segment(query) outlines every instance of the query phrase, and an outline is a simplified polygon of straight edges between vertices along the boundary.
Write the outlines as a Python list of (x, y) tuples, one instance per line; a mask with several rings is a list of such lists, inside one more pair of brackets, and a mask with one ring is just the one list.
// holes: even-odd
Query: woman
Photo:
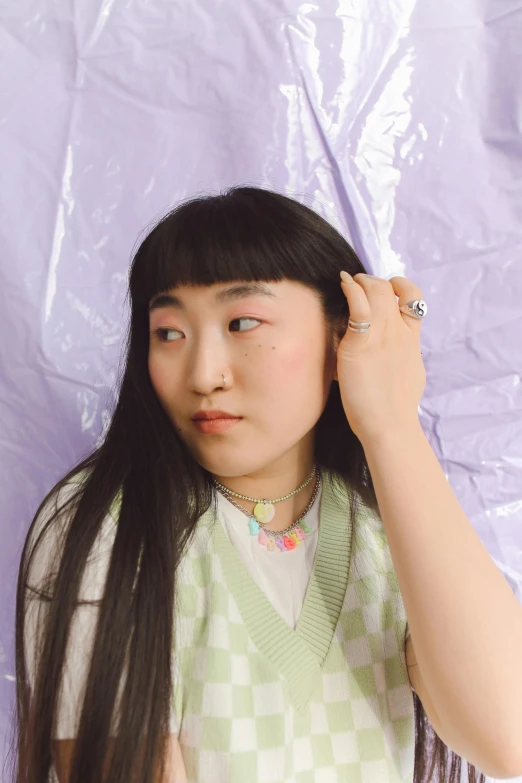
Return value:
[[(348, 323), (347, 291), (339, 282), (339, 271), (365, 272), (364, 266), (342, 236), (314, 211), (283, 195), (254, 187), (235, 187), (220, 195), (189, 200), (164, 217), (137, 249), (130, 273), (131, 320), (125, 367), (116, 408), (103, 443), (61, 480), (39, 507), (21, 558), (17, 605), (18, 782), (43, 783), (54, 765), (60, 782), (198, 781), (401, 781), (413, 779), (413, 744), (415, 740), (415, 782), (422, 781), (429, 724), (409, 681), (404, 652), (407, 624), (364, 451), (343, 410), (336, 356)], [(395, 687), (396, 716), (376, 688), (377, 670), (385, 691)], [(439, 764), (448, 748), (433, 734)], [(361, 665), (372, 650), (372, 667)]]

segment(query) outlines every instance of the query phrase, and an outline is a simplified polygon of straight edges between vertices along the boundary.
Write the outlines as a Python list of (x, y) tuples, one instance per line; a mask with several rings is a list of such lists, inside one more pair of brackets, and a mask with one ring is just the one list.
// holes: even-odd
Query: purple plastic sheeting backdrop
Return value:
[(420, 411), (422, 424), (467, 515), (522, 602), (522, 339), (522, 266), (522, 145), (521, 141), (522, 7), (517, 1), (324, 0), (319, 4), (278, 0), (165, 2), (161, 0), (19, 0), (0, 8), (0, 127), (1, 205), (0, 306), (2, 329), (0, 360), (0, 591), (0, 749), (8, 735), (14, 696), (14, 613), (16, 578), (22, 544), (33, 514), (47, 490), (98, 440), (109, 420), (126, 321), (126, 278), (132, 251), (153, 222), (183, 198), (240, 183), (278, 189), (311, 205), (350, 238), (370, 273), (386, 278), (402, 273), (420, 286), (430, 309), (421, 333), (427, 384)]

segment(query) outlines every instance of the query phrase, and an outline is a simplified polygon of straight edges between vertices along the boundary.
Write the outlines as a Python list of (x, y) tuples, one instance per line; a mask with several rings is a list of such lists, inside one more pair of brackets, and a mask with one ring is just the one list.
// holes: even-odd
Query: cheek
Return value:
[(278, 345), (272, 349), (265, 365), (264, 379), (280, 391), (285, 388), (292, 389), (305, 383), (310, 388), (315, 381), (320, 385), (322, 381), (325, 356), (323, 346), (315, 344), (313, 340), (304, 339), (289, 346)]
[(150, 379), (152, 384), (155, 389), (157, 388), (158, 374), (158, 369), (157, 364), (152, 356), (149, 353), (148, 362), (148, 370)]
[(308, 367), (310, 362), (302, 350), (297, 352), (293, 352), (282, 359), (279, 375), (280, 378), (292, 384), (300, 381), (304, 376), (308, 375)]
[(148, 367), (151, 383), (156, 393), (162, 402), (166, 402), (168, 397), (169, 385), (169, 375), (166, 369), (158, 359), (152, 355), (153, 356), (149, 356)]

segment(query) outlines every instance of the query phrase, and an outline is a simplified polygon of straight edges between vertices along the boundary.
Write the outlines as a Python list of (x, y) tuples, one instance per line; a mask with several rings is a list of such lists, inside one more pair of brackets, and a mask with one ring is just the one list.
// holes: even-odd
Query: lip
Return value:
[(193, 419), (193, 422), (196, 428), (201, 432), (205, 434), (217, 434), (225, 431), (231, 428), (241, 421), (243, 417), (232, 417), (230, 415), (220, 418), (209, 418)]
[(221, 419), (225, 419), (229, 418), (234, 419), (241, 418), (234, 415), (221, 410), (213, 410), (205, 411), (203, 410), (196, 412), (192, 418), (194, 420), (206, 420)]

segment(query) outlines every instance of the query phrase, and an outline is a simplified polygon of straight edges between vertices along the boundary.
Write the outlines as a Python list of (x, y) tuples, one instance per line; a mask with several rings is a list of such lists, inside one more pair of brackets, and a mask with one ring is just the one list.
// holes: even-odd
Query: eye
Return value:
[(176, 340), (171, 338), (170, 340), (169, 335), (176, 332), (179, 334), (178, 330), (171, 329), (162, 327), (164, 328), (158, 328), (154, 330), (160, 341), (165, 342), (171, 342)]
[[(231, 325), (237, 323), (241, 321), (249, 321), (251, 322), (260, 324), (261, 322), (260, 320), (252, 318), (244, 317), (242, 318), (238, 318), (234, 319), (231, 321)], [(230, 328), (230, 331), (249, 331), (252, 329), (243, 330)]]
[[(154, 330), (154, 334), (156, 334), (160, 342), (176, 342), (179, 338), (171, 335), (182, 334), (177, 330), (165, 327), (160, 327)], [(233, 319), (230, 323), (230, 331), (234, 332), (251, 331), (254, 327), (247, 329), (237, 329), (232, 326), (233, 324), (237, 324), (243, 321), (248, 321), (255, 324), (261, 324), (262, 322), (258, 319), (244, 317)]]

